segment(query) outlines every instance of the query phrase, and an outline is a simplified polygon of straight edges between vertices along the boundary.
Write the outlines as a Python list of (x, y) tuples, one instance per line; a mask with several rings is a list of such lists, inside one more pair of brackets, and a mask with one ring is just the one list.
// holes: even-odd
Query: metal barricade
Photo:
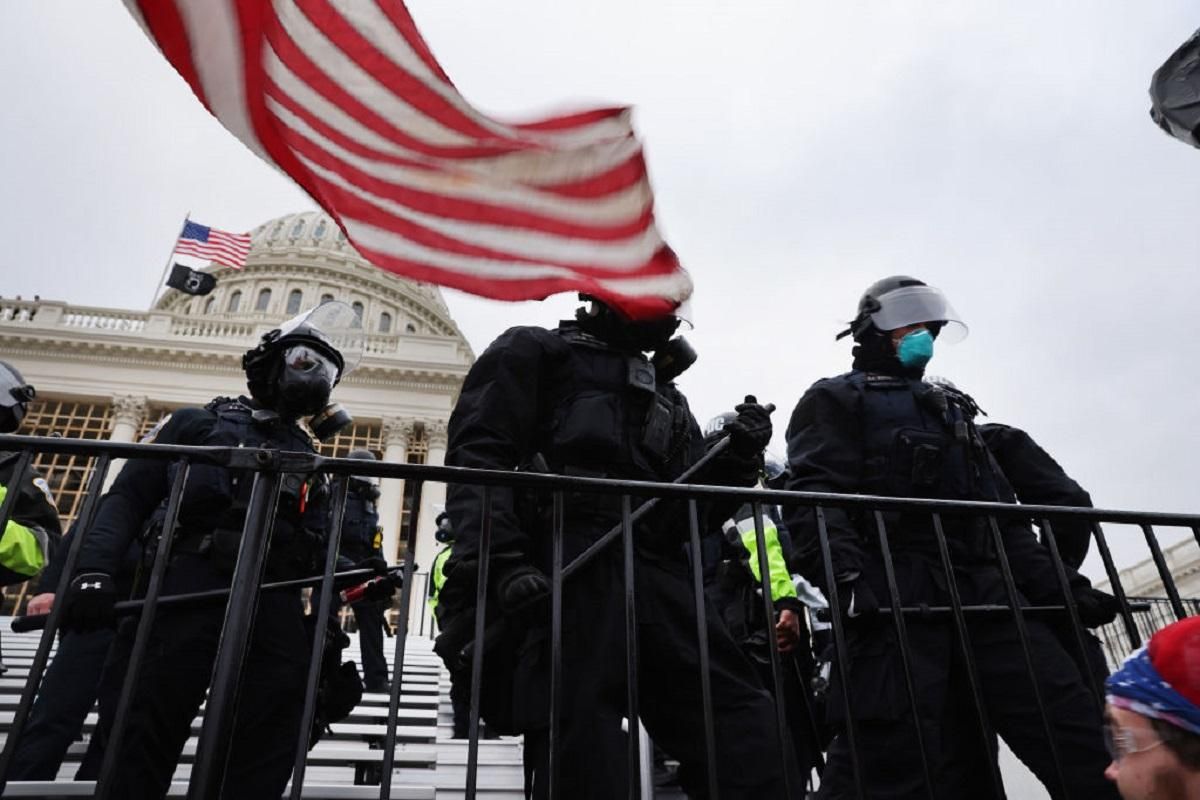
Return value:
[[(407, 554), (396, 620), (394, 666), (378, 797), (391, 797), (401, 689), (408, 635), (435, 636), (434, 620), (423, 611), (410, 632), (411, 603), (426, 604), (428, 575), (415, 573), (416, 562), (433, 554), (416, 552), (421, 486), (428, 481), (482, 487), (482, 511), (473, 540), (478, 562), (469, 673), (470, 721), (464, 797), (478, 796), (481, 691), (488, 664), (490, 566), (493, 546), (493, 508), (500, 492), (535, 491), (548, 498), (549, 598), (536, 612), (548, 631), (545, 649), (549, 662), (546, 795), (558, 798), (564, 718), (564, 601), (573, 577), (606, 550), (620, 554), (625, 636), (625, 711), (630, 797), (653, 796), (639, 765), (645, 760), (638, 731), (639, 711), (657, 699), (641, 694), (638, 581), (641, 522), (661, 503), (671, 502), (680, 516), (680, 562), (690, 552), (689, 589), (694, 606), (698, 680), (704, 754), (693, 780), (711, 797), (719, 797), (723, 764), (716, 747), (722, 711), (714, 706), (709, 635), (712, 610), (701, 574), (706, 509), (751, 504), (762, 619), (776, 620), (762, 510), (768, 505), (782, 506), (785, 519), (804, 509), (813, 519), (811, 548), (823, 566), (824, 575), (808, 576), (825, 589), (833, 635), (833, 669), (845, 687), (852, 662), (848, 642), (853, 621), (847, 614), (850, 599), (833, 568), (829, 511), (854, 514), (862, 544), (882, 559), (887, 592), (878, 609), (895, 638), (919, 762), (912, 766), (931, 798), (936, 795), (934, 761), (917, 716), (918, 695), (910, 636), (912, 624), (945, 626), (958, 649), (981, 743), (995, 739), (983, 679), (970, 642), (982, 621), (1013, 626), (1054, 767), (1049, 789), (1073, 797), (1037, 678), (1038, 669), (1030, 645), (1031, 626), (1050, 616), (1070, 632), (1064, 647), (1086, 662), (1089, 642), (1053, 532), (1056, 520), (1088, 520), (1120, 611), (1119, 621), (1100, 630), (1110, 667), (1167, 622), (1200, 612), (1200, 602), (1180, 595), (1157, 540), (1159, 527), (1200, 530), (1200, 516), (993, 503), (792, 492), (686, 484), (693, 470), (673, 484), (326, 458), (312, 454), (236, 448), (141, 445), (38, 437), (0, 436), (0, 450), (21, 452), (14, 481), (29, 471), (34, 453), (59, 452), (96, 457), (89, 490), (56, 593), (64, 598), (97, 507), (112, 459), (154, 459), (177, 465), (166, 501), (165, 522), (145, 589), (131, 657), (95, 797), (108, 798), (156, 612), (173, 601), (161, 592), (190, 469), (199, 464), (253, 472), (255, 476), (227, 598), (224, 623), (187, 797), (216, 798), (221, 795), (235, 720), (238, 683), (251, 637), (282, 481), (290, 474), (354, 475), (406, 480), (415, 497), (403, 536)], [(316, 634), (308, 666), (302, 723), (297, 733), (291, 797), (304, 797), (305, 757), (334, 582), (346, 482), (333, 499), (324, 573), (312, 578)], [(929, 556), (945, 584), (947, 602), (941, 606), (906, 606), (895, 563), (910, 543), (887, 522), (896, 513), (927, 520), (933, 547)], [(963, 519), (979, 520), (1003, 583), (1004, 599), (984, 606), (963, 603), (947, 519), (960, 531)], [(1126, 598), (1101, 522), (1137, 525), (1164, 587), (1165, 598)], [(1009, 549), (1009, 527), (1039, 525), (1062, 601), (1034, 607), (1023, 599)], [(569, 560), (564, 554), (566, 497), (584, 494), (616, 496), (620, 511), (611, 529)], [(0, 757), (0, 793), (45, 668), (63, 607), (57, 602), (48, 617)], [(778, 744), (782, 784), (790, 798), (821, 779), (789, 767), (791, 737), (810, 737), (823, 722), (806, 710), (810, 730), (793, 730), (782, 702), (775, 701), (771, 735)], [(861, 732), (854, 712), (861, 699), (845, 691), (827, 700), (840, 706), (845, 723), (838, 741), (851, 765), (858, 797), (865, 797)], [(773, 630), (766, 630), (772, 697), (782, 699), (785, 666)], [(991, 782), (998, 788), (1003, 780), (992, 749), (984, 747)], [(11, 518), (17, 492), (10, 492), (0, 508), (0, 524)], [(1086, 674), (1090, 692), (1102, 702), (1102, 686)]]

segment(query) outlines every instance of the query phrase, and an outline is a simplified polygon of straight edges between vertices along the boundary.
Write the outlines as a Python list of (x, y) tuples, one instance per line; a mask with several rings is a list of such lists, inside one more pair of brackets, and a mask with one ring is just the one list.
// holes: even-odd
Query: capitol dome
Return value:
[(319, 210), (286, 215), (259, 225), (251, 233), (251, 247), (245, 269), (239, 270), (213, 263), (205, 269), (217, 278), (217, 287), (207, 296), (195, 297), (169, 289), (156, 304), (157, 309), (183, 315), (245, 320), (278, 321), (329, 300), (344, 300), (360, 312), (367, 333), (383, 335), (411, 334), (462, 338), (437, 287), (401, 277), (374, 267), (355, 250), (332, 218)]

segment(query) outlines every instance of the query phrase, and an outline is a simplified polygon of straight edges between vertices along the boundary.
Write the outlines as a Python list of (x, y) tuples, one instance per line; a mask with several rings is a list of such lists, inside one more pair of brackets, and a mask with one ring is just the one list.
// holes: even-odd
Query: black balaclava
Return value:
[(883, 332), (869, 326), (856, 340), (856, 344), (852, 350), (853, 360), (853, 368), (860, 371), (883, 374), (906, 378), (921, 378), (924, 374), (924, 367), (906, 367), (899, 362), (889, 332)]
[(592, 304), (576, 310), (576, 318), (580, 328), (589, 334), (619, 349), (631, 352), (651, 352), (659, 349), (669, 341), (680, 325), (680, 318), (671, 315), (645, 320), (631, 320), (601, 301), (589, 296), (580, 296)]

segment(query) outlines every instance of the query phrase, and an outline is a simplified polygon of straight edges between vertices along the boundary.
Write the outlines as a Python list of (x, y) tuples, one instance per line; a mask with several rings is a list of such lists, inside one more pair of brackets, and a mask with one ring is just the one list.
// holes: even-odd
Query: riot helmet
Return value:
[(786, 462), (769, 451), (764, 451), (763, 480), (764, 486), (774, 489), (783, 489), (786, 481), (788, 469)]
[(850, 335), (860, 342), (872, 332), (886, 332), (921, 323), (929, 323), (929, 331), (944, 342), (956, 342), (966, 337), (967, 328), (941, 291), (909, 276), (897, 275), (877, 281), (865, 291), (859, 302), (856, 316), (847, 329), (838, 334), (837, 339)]
[(19, 371), (7, 362), (0, 361), (0, 433), (13, 433), (18, 429), (25, 415), (28, 403), (34, 399), (36, 395), (34, 387), (26, 383)]
[[(372, 476), (350, 475), (350, 484), (352, 489), (359, 492), (377, 497), (379, 493), (379, 478)], [(370, 450), (365, 448), (356, 448), (349, 451), (345, 457), (349, 459), (355, 459), (367, 461), (377, 461), (376, 455)]]
[(339, 405), (328, 403), (332, 389), (357, 366), (363, 354), (364, 338), (361, 318), (347, 303), (331, 301), (304, 312), (264, 335), (258, 345), (242, 357), (250, 394), (263, 405), (276, 411), (285, 419), (293, 420), (303, 416), (311, 416), (310, 426), (321, 441), (326, 441), (351, 422), (350, 416)]
[(447, 544), (454, 541), (454, 533), (450, 522), (449, 515), (446, 511), (443, 511), (436, 516), (436, 527), (434, 535), (435, 539), (440, 543)]
[(618, 348), (640, 352), (652, 352), (664, 347), (672, 338), (683, 322), (690, 322), (687, 318), (687, 304), (682, 304), (670, 313), (658, 317), (645, 319), (632, 319), (595, 296), (580, 293), (579, 298), (586, 303), (576, 311), (576, 320), (584, 331)]
[(737, 415), (734, 411), (726, 411), (718, 414), (711, 418), (706, 424), (703, 433), (706, 440), (712, 437), (719, 436), (723, 431), (726, 425), (736, 419)]

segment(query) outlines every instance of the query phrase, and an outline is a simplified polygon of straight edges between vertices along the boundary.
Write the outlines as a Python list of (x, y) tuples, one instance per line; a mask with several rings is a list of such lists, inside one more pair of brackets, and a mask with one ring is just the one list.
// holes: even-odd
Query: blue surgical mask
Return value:
[(922, 368), (930, 361), (933, 355), (934, 340), (932, 335), (927, 329), (917, 329), (903, 336), (897, 347), (897, 356), (900, 363), (907, 368)]

